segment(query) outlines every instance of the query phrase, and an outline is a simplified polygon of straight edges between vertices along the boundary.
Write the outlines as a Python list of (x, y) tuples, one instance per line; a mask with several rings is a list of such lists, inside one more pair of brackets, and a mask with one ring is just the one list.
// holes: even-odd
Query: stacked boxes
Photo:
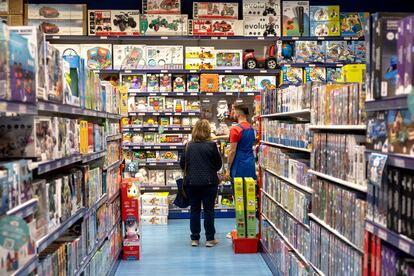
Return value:
[(246, 236), (246, 228), (245, 211), (244, 198), (243, 179), (241, 178), (235, 178), (234, 181), (235, 202), (236, 218), (236, 227), (238, 238), (245, 238)]
[(147, 193), (143, 194), (141, 198), (142, 204), (142, 225), (162, 225), (167, 224), (168, 218), (168, 192), (164, 192), (162, 193)]
[(236, 225), (237, 234), (238, 238), (256, 238), (256, 181), (252, 178), (245, 178), (244, 180), (241, 178), (235, 178), (234, 181), (235, 201), (236, 217)]

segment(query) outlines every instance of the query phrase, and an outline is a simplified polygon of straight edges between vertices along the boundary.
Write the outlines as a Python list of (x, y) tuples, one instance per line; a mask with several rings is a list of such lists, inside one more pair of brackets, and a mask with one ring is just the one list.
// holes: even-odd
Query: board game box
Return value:
[(238, 238), (245, 238), (246, 236), (246, 223), (245, 202), (243, 182), (243, 178), (235, 178), (234, 181), (235, 202), (236, 218), (236, 227)]
[(146, 55), (146, 68), (151, 69), (183, 69), (184, 65), (184, 59), (183, 46), (175, 46), (173, 45), (169, 46), (161, 45), (163, 46), (152, 45), (145, 47)]
[(193, 2), (193, 18), (196, 19), (238, 19), (238, 3), (220, 2), (215, 2), (211, 3), (207, 2)]
[(306, 82), (325, 82), (327, 81), (326, 74), (326, 68), (322, 67), (306, 67), (305, 70)]

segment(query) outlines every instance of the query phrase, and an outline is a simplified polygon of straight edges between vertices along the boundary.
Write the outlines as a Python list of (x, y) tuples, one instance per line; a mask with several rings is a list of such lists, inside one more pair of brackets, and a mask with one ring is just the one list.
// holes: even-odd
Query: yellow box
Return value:
[(235, 178), (234, 181), (235, 204), (236, 220), (236, 224), (237, 234), (239, 238), (245, 238), (246, 236), (246, 226), (245, 209), (244, 198), (243, 179), (241, 178)]
[(244, 189), (245, 187), (245, 195), (246, 201), (245, 199), (246, 213), (246, 226), (247, 238), (256, 238), (256, 227), (257, 223), (256, 218), (256, 181), (252, 178), (245, 178)]

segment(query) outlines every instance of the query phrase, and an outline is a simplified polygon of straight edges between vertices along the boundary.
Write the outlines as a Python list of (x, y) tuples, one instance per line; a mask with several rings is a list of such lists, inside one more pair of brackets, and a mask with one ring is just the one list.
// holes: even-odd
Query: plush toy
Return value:
[(133, 182), (129, 182), (131, 183), (128, 183), (127, 195), (128, 199), (133, 199), (139, 197), (139, 188), (137, 184), (138, 183)]
[(226, 119), (228, 117), (229, 113), (228, 105), (226, 100), (219, 100), (217, 104), (217, 116), (218, 120), (222, 121)]

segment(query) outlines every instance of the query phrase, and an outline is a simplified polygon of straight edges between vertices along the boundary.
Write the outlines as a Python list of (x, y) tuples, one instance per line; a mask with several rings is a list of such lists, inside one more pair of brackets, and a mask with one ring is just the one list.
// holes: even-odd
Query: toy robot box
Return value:
[(88, 10), (88, 35), (108, 36), (113, 35), (119, 36), (126, 35), (132, 35), (130, 36), (140, 35), (140, 23), (139, 25), (140, 15), (139, 10)]
[(188, 15), (183, 15), (161, 14), (145, 14), (140, 17), (140, 35), (157, 36), (183, 36), (188, 34)]
[(275, 16), (281, 16), (281, 9), (280, 0), (243, 0), (243, 18), (245, 18), (250, 15), (255, 16), (266, 16), (270, 15)]
[(242, 50), (216, 50), (215, 53), (216, 60), (215, 65), (216, 63), (216, 69), (220, 69), (224, 70), (229, 69), (241, 69), (243, 68), (242, 57)]
[(244, 181), (245, 181), (244, 185), (245, 191), (245, 197), (246, 219), (246, 226), (247, 238), (256, 238), (256, 224), (257, 226), (256, 219), (256, 181), (252, 178), (245, 178)]
[(94, 70), (107, 69), (112, 69), (112, 44), (81, 44), (81, 57), (85, 60), (86, 66), (90, 69)]
[(181, 0), (144, 0), (143, 3), (143, 11), (147, 14), (180, 14), (181, 10)]
[(183, 46), (160, 46), (153, 45), (149, 46), (146, 46), (145, 51), (146, 49), (146, 57), (147, 61), (146, 64), (146, 68), (151, 69), (183, 69), (184, 65), (184, 57)]
[(309, 1), (283, 1), (282, 20), (282, 36), (309, 36)]
[(346, 37), (364, 37), (365, 33), (365, 26), (367, 22), (367, 18), (369, 17), (369, 13), (361, 12), (341, 12), (340, 15), (341, 32), (341, 36)]
[(130, 70), (143, 69), (146, 65), (146, 52), (145, 45), (119, 45), (113, 44), (113, 68), (116, 70)]
[(216, 2), (212, 3), (204, 2), (193, 2), (193, 18), (196, 19), (238, 19), (238, 3), (230, 3)]
[(190, 21), (191, 33), (192, 35), (201, 36), (239, 36), (243, 35), (243, 20), (225, 19), (227, 20), (216, 19), (210, 20), (212, 19), (194, 19)]
[(265, 36), (263, 37), (271, 36), (280, 37), (281, 33), (281, 16), (274, 16), (272, 15), (266, 16), (244, 15), (244, 36)]
[(243, 178), (235, 178), (234, 181), (235, 202), (236, 220), (236, 227), (238, 238), (246, 238), (246, 219), (245, 214), (246, 216), (245, 208), (244, 191)]

